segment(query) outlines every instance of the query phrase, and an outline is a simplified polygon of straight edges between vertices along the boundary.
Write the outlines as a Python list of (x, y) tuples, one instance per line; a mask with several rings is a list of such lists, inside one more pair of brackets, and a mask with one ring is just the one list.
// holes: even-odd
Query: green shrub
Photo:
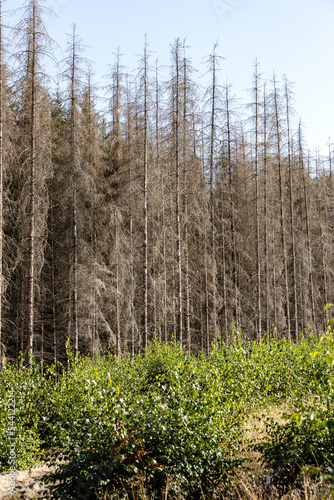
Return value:
[(241, 421), (238, 413), (231, 414), (229, 406), (223, 403), (222, 383), (216, 370), (210, 370), (210, 366), (189, 356), (178, 346), (159, 346), (155, 344), (132, 366), (133, 376), (140, 379), (125, 390), (115, 385), (114, 378), (126, 363), (119, 362), (120, 366), (103, 370), (104, 378), (93, 366), (103, 366), (102, 360), (72, 366), (71, 380), (65, 374), (60, 390), (63, 400), (58, 402), (58, 407), (64, 410), (59, 416), (57, 437), (54, 442), (53, 462), (57, 467), (57, 473), (49, 480), (59, 479), (59, 484), (53, 488), (54, 498), (97, 498), (101, 489), (111, 492), (123, 488), (138, 476), (146, 477), (148, 491), (162, 491), (169, 477), (178, 477), (179, 485), (184, 484), (196, 494), (201, 486), (203, 491), (209, 490), (222, 476), (235, 473), (242, 460), (235, 458)]
[(267, 427), (268, 439), (256, 446), (256, 450), (261, 452), (264, 464), (272, 469), (276, 480), (281, 484), (289, 485), (298, 478), (303, 467), (307, 465), (312, 466), (321, 466), (333, 462), (334, 458), (334, 434), (327, 423), (327, 419), (331, 418), (333, 414), (333, 402), (331, 402), (331, 407), (327, 406), (320, 411), (318, 403), (314, 404), (313, 409), (310, 405), (307, 411), (304, 412), (302, 417), (296, 413), (289, 415), (282, 415), (287, 418), (287, 422), (283, 424), (279, 424), (271, 420), (267, 422)]
[(44, 444), (43, 435), (40, 425), (42, 421), (42, 417), (39, 404), (43, 400), (46, 393), (47, 381), (38, 373), (38, 367), (34, 366), (33, 370), (23, 369), (19, 369), (12, 367), (5, 367), (2, 376), (0, 398), (0, 471), (4, 472), (9, 470), (11, 465), (18, 470), (31, 467), (41, 459)]
[(6, 368), (1, 382), (0, 435), (1, 442), (0, 467), (8, 471), (8, 396), (12, 390), (16, 398), (17, 454), (17, 468), (31, 467), (52, 450), (51, 462), (56, 468), (56, 473), (50, 480), (58, 479), (59, 483), (52, 489), (54, 498), (97, 498), (106, 492), (129, 491), (138, 480), (143, 481), (147, 492), (162, 491), (171, 479), (170, 494), (179, 495), (181, 490), (195, 498), (203, 493), (209, 495), (217, 483), (238, 473), (240, 467), (245, 467), (243, 459), (243, 428), (253, 411), (293, 400), (298, 416), (287, 415), (284, 426), (267, 421), (268, 439), (258, 447), (268, 465), (275, 469), (277, 477), (292, 479), (297, 477), (302, 466), (316, 462), (326, 464), (324, 452), (332, 449), (331, 417), (333, 386), (333, 371), (331, 363), (334, 342), (330, 336), (318, 343), (316, 338), (302, 339), (297, 345), (281, 339), (264, 339), (262, 343), (241, 341), (240, 335), (229, 346), (221, 340), (210, 356), (192, 356), (175, 343), (167, 345), (153, 342), (143, 354), (133, 359), (117, 357), (110, 354), (75, 361), (69, 351), (70, 367), (56, 376), (53, 366), (42, 377), (38, 366), (29, 369)]
[[(307, 381), (315, 385), (318, 380), (318, 396), (310, 395), (309, 399), (301, 398), (295, 400), (296, 410), (291, 414), (282, 415), (286, 421), (282, 425), (269, 419), (267, 423), (267, 439), (254, 448), (261, 453), (265, 464), (273, 470), (275, 477), (279, 483), (287, 485), (297, 480), (302, 471), (314, 469), (320, 471), (329, 467), (329, 473), (334, 460), (334, 395), (333, 372), (334, 359), (333, 355), (334, 339), (329, 325), (327, 334), (321, 337), (313, 347), (317, 349), (308, 354), (313, 367), (319, 367), (313, 371), (312, 377), (305, 377)], [(313, 394), (317, 393), (314, 389)]]

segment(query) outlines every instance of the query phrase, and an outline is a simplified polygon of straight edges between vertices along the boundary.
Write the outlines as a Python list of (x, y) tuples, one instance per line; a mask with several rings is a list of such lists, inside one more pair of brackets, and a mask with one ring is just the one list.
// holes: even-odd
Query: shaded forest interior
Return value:
[(293, 340), (312, 330), (322, 332), (326, 325), (325, 304), (333, 300), (334, 212), (332, 167), (334, 154), (329, 140), (328, 154), (311, 153), (304, 141), (302, 125), (296, 122), (291, 85), (286, 78), (264, 80), (256, 60), (247, 106), (241, 106), (233, 96), (233, 87), (222, 83), (225, 77), (216, 45), (205, 64), (207, 86), (199, 85), (182, 39), (176, 39), (171, 47), (171, 64), (167, 76), (152, 59), (146, 38), (138, 71), (124, 74), (118, 52), (108, 83), (108, 100), (103, 111), (97, 109), (98, 97), (90, 67), (82, 57), (82, 45), (74, 27), (62, 69), (61, 83), (57, 89), (44, 72), (45, 54), (53, 50), (45, 28), (43, 10), (38, 1), (30, 0), (18, 26), (10, 33), (15, 40), (15, 57), (1, 38), (0, 125), (0, 260), (1, 271), (0, 328), (1, 359), (18, 360), (21, 353), (30, 365), (33, 357), (49, 365), (55, 360), (66, 361), (66, 339), (76, 355), (100, 352), (107, 347), (134, 355), (155, 337), (166, 342), (176, 338), (189, 350), (209, 352), (219, 337), (228, 338), (240, 329), (257, 340), (274, 331)]

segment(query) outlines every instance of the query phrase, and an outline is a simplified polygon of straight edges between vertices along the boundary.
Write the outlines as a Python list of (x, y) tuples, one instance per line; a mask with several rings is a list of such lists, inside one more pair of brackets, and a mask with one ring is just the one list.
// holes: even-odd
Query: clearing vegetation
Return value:
[[(49, 478), (49, 492), (53, 498), (152, 498), (153, 492), (157, 497), (170, 498), (267, 498), (299, 498), (321, 498), (321, 490), (326, 488), (329, 495), (334, 448), (332, 410), (334, 397), (332, 360), (333, 334), (329, 331), (321, 340), (314, 335), (295, 344), (283, 339), (265, 339), (262, 343), (246, 341), (238, 331), (229, 346), (221, 340), (210, 356), (189, 354), (178, 343), (164, 344), (153, 342), (143, 354), (133, 359), (107, 354), (77, 361), (68, 348), (69, 369), (53, 366), (42, 376), (41, 367), (35, 364), (32, 369), (11, 366), (4, 370), (1, 387), (1, 442), (0, 463), (2, 472), (9, 470), (8, 399), (15, 397), (16, 454), (17, 468), (25, 469), (46, 461), (55, 468)], [(309, 478), (316, 473), (316, 481)]]

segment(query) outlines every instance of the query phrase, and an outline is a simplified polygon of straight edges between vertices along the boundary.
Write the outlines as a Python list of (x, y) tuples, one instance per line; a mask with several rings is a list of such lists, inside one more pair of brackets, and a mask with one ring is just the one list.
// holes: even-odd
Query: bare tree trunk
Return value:
[[(96, 172), (96, 158), (94, 150), (92, 112), (93, 109), (92, 96), (91, 71), (88, 75), (88, 84), (87, 88), (88, 94), (88, 144), (89, 142), (88, 161)], [(95, 359), (96, 344), (98, 336), (97, 319), (98, 314), (96, 285), (95, 280), (92, 280), (91, 289), (92, 300), (93, 302), (91, 326), (91, 351), (92, 359)], [(92, 210), (92, 224), (91, 233), (93, 256), (94, 262), (93, 260), (94, 279), (96, 275), (97, 242), (96, 225), (96, 220), (97, 204), (95, 197)]]
[(221, 251), (222, 258), (222, 276), (223, 298), (223, 305), (224, 313), (223, 311), (224, 322), (224, 326), (225, 334), (228, 335), (228, 328), (227, 305), (227, 300), (226, 277), (226, 259), (225, 236), (225, 224), (223, 206), (223, 201), (221, 201), (221, 230), (222, 252)]
[(287, 80), (285, 80), (285, 87), (286, 109), (287, 128), (288, 150), (288, 159), (289, 181), (289, 188), (290, 210), (290, 225), (292, 248), (293, 279), (294, 307), (294, 332), (295, 340), (298, 341), (298, 307), (297, 284), (296, 254), (295, 239), (294, 216), (293, 184), (292, 166), (291, 157), (291, 152), (290, 129), (290, 115), (289, 96)]
[(116, 272), (116, 308), (115, 315), (116, 313), (116, 354), (119, 355), (121, 354), (121, 342), (120, 319), (120, 297), (119, 274), (119, 253), (118, 230), (118, 216), (117, 218), (116, 207), (115, 209), (115, 258), (116, 260), (115, 264)]
[[(121, 135), (120, 112), (120, 54), (118, 49), (116, 57), (115, 71), (113, 73), (113, 108), (112, 112), (113, 124), (112, 159), (114, 166), (114, 174), (116, 178), (117, 191), (116, 196), (119, 195), (120, 176), (121, 156)], [(114, 228), (115, 232), (114, 245), (115, 252), (114, 255), (115, 277), (115, 318), (116, 322), (115, 326), (116, 332), (116, 354), (120, 355), (122, 350), (121, 339), (120, 314), (121, 310), (120, 299), (121, 294), (120, 277), (120, 261), (119, 238), (119, 228), (120, 220), (118, 208), (114, 202), (113, 210), (114, 212)]]
[(299, 163), (301, 168), (302, 180), (304, 204), (305, 210), (305, 217), (306, 231), (307, 241), (308, 263), (308, 276), (310, 289), (311, 301), (312, 329), (316, 328), (315, 327), (315, 307), (314, 288), (312, 255), (311, 240), (310, 222), (309, 207), (309, 202), (308, 193), (306, 185), (306, 174), (305, 170), (303, 154), (302, 145), (301, 128), (301, 124), (299, 124)]
[(29, 250), (28, 273), (28, 321), (27, 325), (28, 335), (28, 363), (31, 368), (33, 361), (34, 327), (34, 283), (35, 255), (35, 170), (36, 148), (36, 126), (35, 122), (36, 106), (36, 63), (37, 51), (36, 28), (36, 2), (33, 0), (32, 5), (32, 21), (31, 34), (32, 38), (31, 53), (31, 92), (30, 131), (30, 174), (29, 197)]
[(265, 265), (266, 287), (266, 330), (268, 334), (270, 327), (270, 318), (269, 304), (270, 284), (269, 261), (269, 246), (268, 223), (268, 169), (267, 146), (267, 114), (266, 93), (265, 84), (264, 82), (263, 97), (263, 157), (264, 179), (264, 255)]
[(3, 107), (3, 66), (2, 61), (3, 57), (2, 50), (2, 1), (0, 1), (0, 281), (0, 349), (0, 374), (2, 373), (3, 367), (3, 357), (2, 334), (2, 303), (3, 289), (2, 284), (4, 278), (2, 274), (3, 270), (3, 264), (2, 266), (3, 258), (3, 148), (3, 115), (2, 111)]
[(180, 154), (179, 137), (180, 114), (179, 103), (180, 98), (179, 94), (180, 86), (179, 50), (179, 41), (177, 39), (175, 49), (175, 79), (174, 112), (174, 119), (175, 163), (175, 175), (176, 179), (175, 194), (175, 210), (177, 239), (177, 266), (178, 288), (178, 312), (177, 316), (178, 332), (178, 339), (182, 344), (183, 338), (183, 319), (182, 296), (182, 268), (181, 245), (181, 233), (180, 210), (180, 162), (179, 158)]
[(217, 279), (216, 274), (216, 249), (215, 226), (215, 211), (214, 186), (215, 182), (214, 175), (214, 159), (215, 133), (216, 125), (215, 121), (216, 115), (216, 53), (215, 55), (216, 44), (215, 44), (211, 58), (212, 68), (212, 79), (211, 114), (210, 137), (210, 158), (209, 162), (210, 170), (210, 217), (211, 239), (211, 253), (212, 267), (211, 271), (212, 275), (212, 330), (213, 340), (216, 345), (218, 337), (217, 318), (217, 296), (216, 283)]
[[(43, 377), (44, 369), (44, 363), (45, 347), (45, 343), (44, 332), (45, 334), (44, 321), (42, 317), (41, 324), (41, 334), (40, 332), (41, 340), (41, 351), (40, 355), (41, 373)], [(44, 292), (42, 292), (41, 305), (41, 311), (43, 311), (44, 307), (44, 301), (45, 303), (44, 296)]]
[[(91, 345), (91, 349), (92, 359), (95, 360), (95, 354), (97, 349), (98, 341), (98, 319), (97, 296), (96, 287), (94, 283), (92, 287), (93, 307), (93, 317)], [(93, 248), (94, 259), (96, 259), (96, 245), (97, 241), (96, 226), (96, 214), (97, 208), (95, 202), (93, 210), (93, 226), (92, 230)], [(94, 263), (94, 271), (96, 267), (96, 260)], [(94, 272), (94, 276), (97, 274)]]
[(164, 310), (163, 314), (164, 320), (164, 341), (167, 342), (168, 340), (168, 328), (167, 307), (167, 276), (166, 255), (166, 229), (164, 226), (163, 235), (163, 249), (164, 271)]
[[(131, 355), (134, 356), (135, 354), (135, 320), (134, 301), (135, 287), (134, 266), (134, 262), (133, 239), (133, 222), (132, 209), (131, 207), (130, 220), (130, 264), (131, 286), (131, 292), (132, 296), (131, 305), (131, 325), (130, 329), (131, 335)], [(131, 170), (129, 175), (131, 179)], [(130, 187), (130, 194), (132, 188)], [(130, 185), (131, 187), (131, 180), (130, 181)]]
[(285, 234), (284, 202), (283, 195), (283, 179), (282, 175), (281, 154), (281, 139), (280, 134), (279, 119), (278, 100), (275, 77), (274, 78), (274, 96), (275, 116), (275, 120), (277, 139), (277, 159), (278, 163), (279, 185), (279, 194), (280, 214), (281, 236), (282, 246), (284, 265), (285, 287), (286, 303), (287, 325), (288, 336), (291, 341), (290, 305), (289, 296), (288, 268), (287, 270), (287, 254)]
[[(322, 259), (322, 267), (323, 281), (324, 301), (325, 305), (328, 304), (328, 293), (327, 274), (327, 260), (326, 255), (325, 240), (325, 236), (322, 225), (322, 223), (320, 220), (321, 241)], [(327, 327), (328, 317), (328, 312), (326, 308), (325, 315), (325, 323)]]
[(210, 353), (210, 325), (209, 302), (209, 297), (208, 274), (208, 261), (207, 238), (207, 231), (205, 227), (204, 243), (204, 247), (205, 269), (205, 307), (206, 329), (206, 352), (208, 356)]
[(56, 366), (57, 360), (57, 345), (56, 322), (56, 302), (55, 279), (55, 245), (54, 240), (55, 236), (54, 225), (54, 209), (52, 193), (52, 188), (50, 191), (50, 213), (51, 225), (50, 229), (51, 233), (51, 281), (52, 303), (52, 322), (53, 344), (53, 353), (54, 363)]
[(73, 247), (72, 251), (73, 267), (72, 271), (73, 275), (72, 302), (72, 317), (73, 325), (72, 323), (74, 343), (74, 348), (75, 358), (78, 359), (79, 348), (78, 343), (78, 309), (77, 280), (78, 258), (77, 231), (77, 202), (76, 183), (74, 180), (72, 195), (73, 195), (72, 202), (72, 239)]
[(191, 346), (191, 337), (190, 314), (190, 292), (189, 269), (189, 253), (188, 230), (189, 221), (188, 218), (188, 185), (189, 181), (188, 170), (188, 144), (187, 121), (187, 107), (188, 103), (187, 90), (188, 83), (187, 78), (187, 61), (184, 54), (184, 61), (183, 102), (183, 158), (184, 168), (183, 166), (184, 174), (184, 217), (185, 221), (184, 228), (185, 233), (184, 236), (184, 247), (185, 269), (185, 303), (186, 325), (186, 343), (188, 351), (190, 352)]
[(261, 292), (261, 276), (260, 253), (260, 229), (259, 206), (259, 177), (258, 154), (258, 128), (259, 114), (258, 110), (259, 106), (259, 95), (258, 81), (259, 77), (258, 72), (258, 63), (256, 60), (255, 67), (254, 82), (255, 104), (255, 195), (256, 239), (256, 252), (257, 284), (257, 311), (258, 321), (257, 338), (261, 343), (262, 337), (262, 315)]
[(163, 166), (160, 159), (160, 126), (159, 119), (160, 97), (159, 87), (158, 62), (156, 65), (156, 90), (155, 113), (155, 122), (156, 144), (156, 161), (160, 179), (160, 196), (162, 205), (161, 206), (161, 219), (160, 219), (162, 234), (162, 245), (163, 267), (163, 309), (162, 313), (163, 323), (162, 327), (163, 331), (163, 337), (160, 332), (159, 341), (163, 339), (166, 343), (168, 339), (167, 312), (167, 278), (166, 255), (166, 240), (165, 205), (164, 199), (165, 193), (164, 185), (165, 187)]
[(148, 210), (147, 206), (148, 200), (148, 188), (147, 184), (148, 182), (147, 165), (148, 143), (148, 96), (147, 67), (148, 60), (147, 49), (147, 41), (145, 37), (144, 56), (144, 165), (143, 186), (144, 204), (143, 208), (144, 224), (143, 260), (144, 286), (144, 304), (143, 323), (144, 347), (146, 350), (148, 342)]
[[(324, 223), (321, 217), (322, 207), (321, 205), (323, 204), (325, 208), (325, 226), (327, 226), (327, 211), (326, 194), (322, 200), (322, 186), (320, 178), (320, 174), (318, 173), (319, 165), (319, 157), (317, 157), (317, 172), (316, 174), (318, 178), (318, 200), (317, 198), (318, 206), (318, 212), (320, 233), (321, 255), (322, 272), (323, 284), (323, 294), (324, 304), (327, 305), (328, 303), (328, 292), (327, 269), (327, 262), (326, 235), (323, 228)], [(328, 315), (328, 310), (326, 309), (324, 313), (325, 327), (327, 327)]]
[[(273, 279), (274, 299), (274, 328), (277, 328), (278, 324), (278, 320), (277, 301), (277, 281), (276, 277), (277, 273), (276, 268), (276, 260), (277, 262), (276, 255), (276, 247), (274, 243), (273, 248)], [(275, 241), (275, 239), (273, 236), (273, 241)]]
[[(161, 182), (160, 153), (159, 149), (160, 145), (159, 138), (159, 90), (158, 67), (158, 61), (156, 61), (155, 98), (155, 139), (156, 169), (159, 173), (160, 181)], [(161, 327), (161, 323), (160, 319), (158, 321), (158, 315), (160, 317), (160, 310), (158, 311), (157, 297), (157, 293), (156, 289), (157, 287), (156, 282), (154, 279), (153, 288), (153, 298), (154, 320), (154, 328), (155, 336), (157, 333), (157, 337), (160, 343), (162, 339)], [(153, 269), (156, 270), (157, 268), (155, 257), (155, 252), (153, 252)], [(158, 222), (160, 229), (162, 225), (161, 220), (160, 210), (158, 216)], [(161, 195), (161, 202), (164, 206), (163, 199), (163, 192), (160, 191)]]
[(135, 287), (134, 264), (134, 256), (133, 233), (133, 211), (132, 207), (133, 189), (132, 183), (133, 183), (132, 167), (131, 146), (131, 137), (132, 133), (131, 128), (131, 123), (130, 100), (129, 90), (128, 88), (127, 103), (128, 108), (127, 125), (127, 139), (128, 161), (128, 176), (130, 197), (129, 210), (129, 221), (130, 243), (130, 271), (131, 289), (130, 316), (131, 314), (130, 323), (131, 353), (133, 358), (135, 354), (135, 320), (134, 303)]
[(77, 102), (75, 77), (77, 68), (76, 39), (75, 25), (73, 25), (73, 29), (71, 53), (71, 76), (70, 105), (70, 158), (72, 171), (71, 173), (72, 207), (72, 280), (71, 286), (72, 300), (72, 311), (71, 324), (72, 338), (74, 342), (74, 349), (75, 359), (78, 359), (79, 348), (78, 343), (78, 294), (77, 281), (78, 259), (77, 226), (77, 146), (77, 133), (76, 106)]
[(231, 229), (232, 249), (232, 281), (234, 289), (233, 318), (235, 322), (235, 326), (238, 327), (238, 308), (237, 265), (236, 245), (235, 226), (235, 214), (234, 199), (232, 181), (232, 165), (231, 142), (231, 131), (230, 116), (229, 103), (228, 86), (226, 86), (226, 107), (227, 129), (227, 138), (228, 142), (227, 146), (228, 152), (228, 173), (229, 191), (230, 213), (230, 225)]
[(191, 336), (190, 313), (190, 291), (189, 268), (189, 256), (188, 233), (188, 216), (187, 201), (185, 201), (186, 205), (185, 218), (186, 219), (185, 226), (185, 247), (184, 251), (185, 255), (185, 301), (186, 323), (186, 343), (189, 353), (191, 349)]

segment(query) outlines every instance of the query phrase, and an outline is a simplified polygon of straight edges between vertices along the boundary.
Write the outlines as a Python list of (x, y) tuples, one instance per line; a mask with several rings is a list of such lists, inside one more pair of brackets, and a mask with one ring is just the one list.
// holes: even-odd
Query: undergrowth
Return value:
[[(2, 376), (0, 400), (0, 470), (8, 471), (10, 466), (8, 449), (11, 443), (9, 408), (10, 396), (15, 399), (15, 441), (16, 467), (22, 470), (47, 459), (57, 469), (49, 479), (52, 498), (103, 498), (123, 492), (125, 499), (140, 483), (149, 497), (154, 492), (160, 495), (168, 489), (168, 498), (208, 498), (223, 485), (237, 484), (249, 469), (249, 453), (259, 453), (263, 463), (263, 471), (271, 476), (276, 488), (283, 488), (297, 482), (305, 470), (321, 473), (327, 482), (331, 480), (330, 469), (334, 456), (333, 411), (333, 338), (329, 328), (327, 336), (320, 341), (316, 336), (293, 343), (283, 339), (265, 339), (260, 343), (247, 341), (238, 337), (228, 344), (221, 340), (209, 356), (195, 356), (188, 353), (177, 343), (163, 344), (152, 342), (146, 352), (134, 359), (107, 354), (75, 361), (69, 350), (69, 369), (62, 368), (61, 376), (53, 365), (43, 377), (37, 364), (31, 369), (7, 365)], [(245, 426), (271, 406), (284, 406), (286, 410), (282, 422), (269, 419), (266, 423), (266, 432), (262, 441), (245, 438)]]

